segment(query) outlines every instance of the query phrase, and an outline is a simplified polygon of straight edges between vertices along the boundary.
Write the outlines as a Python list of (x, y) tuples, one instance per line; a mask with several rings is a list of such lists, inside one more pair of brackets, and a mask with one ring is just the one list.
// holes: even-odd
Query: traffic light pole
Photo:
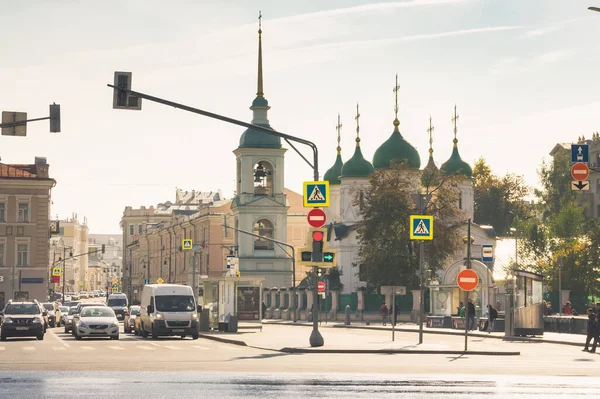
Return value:
[[(425, 291), (424, 266), (423, 259), (424, 261), (424, 254), (423, 239), (419, 243), (419, 285), (420, 289), (419, 310), (419, 344), (423, 344), (423, 322), (425, 315), (425, 305), (424, 301)], [(419, 210), (419, 214), (423, 215), (432, 196), (431, 194), (413, 194), (412, 197), (415, 204)]]
[(312, 280), (313, 302), (313, 312), (312, 310), (313, 318), (313, 329), (310, 336), (309, 341), (311, 347), (319, 347), (324, 345), (324, 340), (318, 329), (319, 313), (318, 298), (318, 294), (317, 283), (318, 285), (317, 271), (318, 267), (313, 265), (312, 272), (313, 276)]

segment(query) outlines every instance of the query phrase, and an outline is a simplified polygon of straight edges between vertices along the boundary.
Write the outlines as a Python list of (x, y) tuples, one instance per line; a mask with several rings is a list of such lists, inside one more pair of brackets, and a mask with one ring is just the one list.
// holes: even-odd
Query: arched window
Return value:
[[(255, 224), (254, 230), (254, 234), (258, 235), (262, 237), (273, 239), (274, 229), (272, 222), (266, 219), (259, 219)], [(274, 245), (273, 241), (266, 240), (255, 236), (254, 247), (255, 250), (274, 250)]]
[(273, 169), (272, 165), (268, 162), (264, 161), (259, 161), (254, 167), (254, 194), (259, 195), (272, 196), (273, 182)]

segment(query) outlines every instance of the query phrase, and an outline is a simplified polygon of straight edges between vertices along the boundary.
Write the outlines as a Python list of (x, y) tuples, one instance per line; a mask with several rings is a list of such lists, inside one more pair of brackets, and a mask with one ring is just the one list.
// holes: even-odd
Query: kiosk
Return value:
[(515, 270), (513, 275), (508, 277), (506, 281), (506, 310), (505, 335), (510, 336), (543, 335), (544, 331), (544, 316), (543, 295), (543, 276), (535, 273), (521, 270)]
[(212, 278), (201, 276), (198, 280), (198, 304), (202, 306), (201, 323), (201, 329), (206, 330), (210, 329), (235, 333), (238, 329), (238, 321), (248, 323), (255, 323), (257, 328), (262, 329), (262, 286), (265, 278), (221, 277)]

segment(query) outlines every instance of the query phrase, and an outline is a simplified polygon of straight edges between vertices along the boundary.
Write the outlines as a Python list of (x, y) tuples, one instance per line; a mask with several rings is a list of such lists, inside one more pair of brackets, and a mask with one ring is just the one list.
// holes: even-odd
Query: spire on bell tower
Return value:
[(341, 131), (342, 125), (340, 119), (340, 115), (338, 112), (338, 121), (336, 126), (337, 136), (337, 144), (338, 142), (337, 149), (337, 154), (340, 155), (341, 153), (341, 148), (340, 144), (341, 138)]
[(393, 89), (393, 91), (395, 94), (395, 108), (394, 106), (395, 118), (393, 124), (395, 128), (396, 129), (393, 130), (398, 131), (398, 127), (400, 124), (398, 117), (398, 113), (399, 109), (398, 104), (398, 94), (400, 87), (398, 83), (398, 74), (396, 74), (396, 83)]
[(355, 118), (356, 122), (356, 132), (357, 136), (355, 140), (356, 142), (356, 146), (359, 147), (360, 145), (360, 138), (359, 133), (360, 129), (359, 124), (360, 115), (359, 110), (359, 105), (357, 102), (356, 109), (356, 114)]
[(264, 97), (263, 84), (263, 78), (262, 55), (262, 14), (260, 10), (258, 19), (259, 23), (259, 28), (258, 32), (259, 36), (258, 61), (258, 69), (257, 90), (257, 94), (256, 92), (257, 97)]
[(433, 141), (432, 134), (434, 130), (434, 128), (432, 124), (432, 118), (430, 114), (429, 121), (429, 127), (427, 130), (427, 131), (429, 135), (429, 156), (432, 157), (433, 151), (432, 145)]
[(455, 103), (454, 108), (454, 115), (452, 119), (450, 120), (453, 122), (454, 126), (454, 140), (453, 138), (454, 147), (457, 147), (458, 140), (457, 139), (457, 120), (459, 119), (459, 115), (457, 113), (457, 107)]

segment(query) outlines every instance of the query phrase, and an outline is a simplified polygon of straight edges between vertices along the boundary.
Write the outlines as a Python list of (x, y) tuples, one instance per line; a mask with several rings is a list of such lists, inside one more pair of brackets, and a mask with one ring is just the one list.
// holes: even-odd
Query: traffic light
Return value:
[(105, 254), (105, 244), (102, 244), (101, 251), (102, 254)]
[(310, 262), (312, 259), (312, 252), (308, 251), (302, 251), (301, 254), (301, 261), (304, 262)]
[(323, 255), (323, 262), (332, 263), (334, 263), (335, 259), (335, 253), (333, 252), (324, 252)]
[(317, 268), (317, 277), (321, 278), (322, 277), (326, 274), (326, 269), (324, 268)]
[(114, 87), (115, 85), (113, 96), (113, 109), (120, 109), (141, 110), (141, 99), (128, 93), (132, 87), (132, 72), (115, 72), (114, 77)]
[(56, 133), (61, 131), (60, 105), (53, 103), (55, 104), (50, 104), (50, 132), (52, 133)]
[(317, 230), (312, 232), (312, 257), (311, 261), (316, 262), (323, 262), (323, 253), (324, 239), (324, 235), (323, 231)]

